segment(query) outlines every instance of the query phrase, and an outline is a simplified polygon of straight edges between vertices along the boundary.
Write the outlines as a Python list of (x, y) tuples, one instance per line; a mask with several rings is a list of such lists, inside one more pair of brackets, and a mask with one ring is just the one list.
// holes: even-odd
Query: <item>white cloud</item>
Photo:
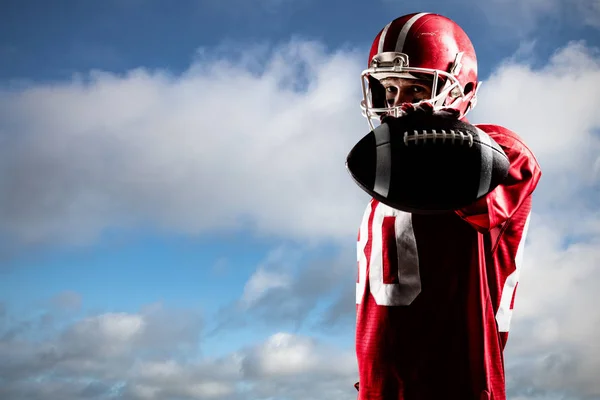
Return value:
[(159, 389), (156, 387), (147, 386), (142, 384), (131, 384), (133, 385), (128, 385), (127, 389), (128, 389), (130, 397), (141, 400), (150, 400), (159, 398), (158, 393), (159, 395)]
[[(105, 314), (83, 319), (42, 340), (30, 340), (24, 333), (17, 337), (0, 339), (0, 358), (9, 361), (0, 365), (0, 376), (6, 378), (0, 385), (0, 398), (46, 399), (82, 399), (96, 396), (109, 399), (148, 400), (175, 398), (189, 400), (201, 399), (240, 400), (267, 398), (276, 398), (325, 400), (331, 398), (351, 398), (356, 370), (352, 351), (335, 348), (310, 338), (283, 332), (276, 333), (259, 343), (218, 358), (203, 357), (197, 348), (180, 355), (175, 354), (155, 356), (148, 354), (148, 348), (135, 343), (133, 337), (140, 334), (138, 327), (141, 321), (147, 321), (147, 329), (157, 329), (150, 321), (145, 311), (137, 314)], [(128, 340), (131, 346), (121, 353), (101, 351), (89, 351), (82, 355), (80, 343), (106, 348), (104, 343)], [(175, 334), (170, 336), (163, 336), (162, 340), (176, 348), (180, 338)], [(178, 324), (178, 316), (161, 321), (166, 324)], [(75, 340), (62, 340), (66, 337), (74, 338), (71, 332), (77, 332)], [(96, 332), (90, 326), (99, 327)]]
[(233, 394), (235, 391), (234, 385), (230, 382), (229, 383), (215, 382), (205, 382), (203, 383), (191, 383), (183, 392), (187, 394), (190, 398), (200, 399), (211, 398), (221, 398), (225, 396)]
[(218, 309), (215, 313), (215, 325), (210, 332), (211, 336), (226, 330), (231, 331), (247, 325), (257, 326), (264, 325), (279, 329), (283, 326), (297, 329), (304, 327), (329, 332), (342, 329), (352, 330), (355, 309), (353, 285), (356, 281), (355, 257), (353, 240), (347, 245), (336, 248), (337, 254), (326, 252), (319, 254), (310, 246), (286, 246), (278, 247), (269, 252), (247, 281), (238, 299)]
[(291, 272), (296, 269), (301, 258), (302, 252), (297, 249), (293, 249), (288, 246), (280, 246), (270, 251), (266, 256), (246, 283), (240, 301), (240, 306), (246, 309), (253, 306), (266, 295), (269, 291), (276, 290), (284, 290), (288, 289), (292, 281)]
[(150, 380), (154, 380), (168, 378), (182, 374), (183, 370), (179, 364), (172, 360), (167, 361), (151, 362), (144, 363), (140, 367), (140, 371), (139, 373), (141, 377), (146, 378)]
[(287, 288), (290, 284), (290, 277), (286, 274), (267, 271), (260, 267), (252, 276), (246, 284), (244, 290), (241, 301), (247, 306), (251, 306), (265, 294), (268, 290), (280, 288)]
[(0, 91), (0, 193), (0, 216), (3, 234), (13, 240), (27, 243), (48, 242), (70, 243), (94, 240), (104, 229), (145, 225), (178, 232), (193, 233), (250, 226), (262, 234), (317, 240), (324, 237), (342, 237), (354, 230), (353, 216), (361, 210), (364, 199), (345, 171), (345, 157), (354, 142), (369, 130), (358, 109), (358, 72), (361, 64), (355, 55), (343, 52), (328, 54), (317, 44), (294, 41), (261, 62), (265, 73), (248, 73), (244, 61), (252, 60), (252, 52), (242, 59), (201, 59), (181, 76), (171, 76), (163, 71), (133, 70), (122, 76), (98, 71), (71, 82), (33, 85), (24, 89)]
[(126, 351), (131, 351), (133, 342), (142, 335), (146, 326), (145, 322), (142, 316), (138, 315), (131, 315), (124, 313), (110, 313), (84, 319), (80, 321), (70, 328), (64, 335), (63, 340), (69, 343), (69, 347), (84, 354), (91, 352), (96, 352), (96, 354), (104, 354), (108, 356), (119, 355)]
[(295, 376), (309, 372), (318, 367), (319, 357), (314, 352), (314, 346), (311, 340), (297, 338), (292, 335), (284, 333), (279, 333), (270, 337), (264, 345), (257, 349), (254, 355), (255, 358), (253, 368), (248, 370), (248, 374), (257, 374), (266, 377), (291, 376)]

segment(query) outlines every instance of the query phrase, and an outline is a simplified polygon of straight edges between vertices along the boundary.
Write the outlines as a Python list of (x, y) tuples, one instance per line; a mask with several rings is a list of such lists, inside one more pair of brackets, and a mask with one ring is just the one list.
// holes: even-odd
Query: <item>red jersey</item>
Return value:
[(532, 202), (531, 197), (542, 173), (533, 154), (515, 133), (495, 125), (476, 125), (502, 146), (510, 161), (509, 175), (503, 183), (473, 205), (452, 213), (437, 215), (412, 214), (393, 209), (375, 200), (367, 206), (358, 235), (358, 257), (356, 349), (359, 371), (359, 400), (473, 399), (480, 400), (502, 400), (506, 399), (503, 352), (506, 344)]

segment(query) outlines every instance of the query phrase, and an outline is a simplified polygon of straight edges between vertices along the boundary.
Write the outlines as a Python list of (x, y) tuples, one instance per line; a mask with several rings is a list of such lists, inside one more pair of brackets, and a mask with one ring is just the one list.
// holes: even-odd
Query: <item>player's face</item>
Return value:
[(391, 77), (380, 80), (381, 84), (384, 86), (386, 95), (386, 105), (389, 107), (396, 107), (403, 103), (414, 103), (431, 98), (431, 81), (414, 79), (398, 78)]

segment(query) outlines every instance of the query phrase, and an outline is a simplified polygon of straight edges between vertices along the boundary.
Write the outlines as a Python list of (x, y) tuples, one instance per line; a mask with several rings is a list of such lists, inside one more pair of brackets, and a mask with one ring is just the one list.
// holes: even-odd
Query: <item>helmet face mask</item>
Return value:
[(363, 71), (361, 75), (363, 98), (361, 105), (363, 115), (372, 123), (372, 119), (379, 120), (382, 115), (399, 116), (401, 106), (388, 107), (385, 103), (385, 94), (377, 93), (382, 90), (380, 80), (392, 77), (404, 79), (426, 80), (431, 82), (431, 97), (420, 101), (430, 102), (436, 109), (444, 108), (449, 98), (453, 100), (451, 104), (465, 98), (464, 88), (453, 74), (442, 71), (408, 66), (408, 54), (395, 53), (382, 53), (383, 56), (406, 60), (404, 63), (385, 63), (374, 59), (373, 66)]
[(458, 109), (461, 119), (476, 105), (476, 93), (479, 88), (477, 80), (477, 63), (474, 49), (465, 32), (455, 23), (449, 19), (440, 15), (427, 13), (418, 13), (400, 17), (389, 23), (376, 37), (371, 48), (369, 67), (361, 72), (361, 81), (363, 98), (361, 102), (362, 115), (367, 118), (370, 128), (374, 129), (373, 121), (378, 121), (385, 115), (398, 117), (402, 111), (400, 105), (388, 106), (385, 101), (385, 93), (381, 94), (381, 79), (390, 78), (429, 80), (431, 84), (431, 97), (418, 102), (428, 101), (435, 109), (450, 108)]

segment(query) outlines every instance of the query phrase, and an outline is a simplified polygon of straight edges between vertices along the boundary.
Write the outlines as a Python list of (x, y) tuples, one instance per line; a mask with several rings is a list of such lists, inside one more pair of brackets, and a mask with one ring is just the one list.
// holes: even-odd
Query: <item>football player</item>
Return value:
[[(506, 398), (503, 353), (507, 340), (532, 205), (532, 194), (541, 176), (540, 168), (532, 152), (517, 134), (499, 125), (477, 125), (501, 146), (510, 160), (510, 169), (506, 180), (483, 198), (467, 207), (446, 214), (430, 215), (406, 213), (389, 207), (373, 199), (367, 206), (358, 235), (358, 277), (356, 287), (356, 351), (359, 370), (358, 400), (408, 400), (419, 399), (502, 400)], [(408, 103), (429, 103), (436, 109), (451, 108), (461, 120), (475, 105), (479, 87), (476, 56), (472, 43), (461, 27), (446, 17), (430, 13), (415, 13), (397, 18), (385, 26), (376, 37), (370, 51), (368, 68), (362, 73), (363, 95), (362, 108), (371, 128), (384, 116), (398, 116)]]

